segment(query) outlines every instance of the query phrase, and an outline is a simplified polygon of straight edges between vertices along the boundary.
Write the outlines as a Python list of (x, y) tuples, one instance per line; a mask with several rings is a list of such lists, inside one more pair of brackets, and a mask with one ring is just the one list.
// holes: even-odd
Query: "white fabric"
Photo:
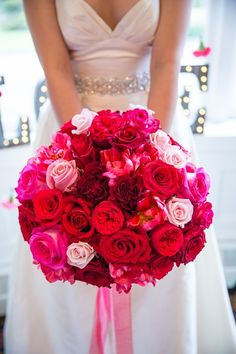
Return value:
[[(156, 287), (150, 286), (144, 288), (136, 286), (131, 291), (134, 354), (236, 354), (236, 331), (228, 296), (217, 244), (213, 232), (207, 232), (208, 243), (196, 262), (176, 268), (163, 279), (157, 283)], [(88, 354), (97, 288), (80, 282), (74, 285), (60, 283), (50, 284), (46, 281), (40, 271), (33, 265), (28, 246), (20, 240), (12, 272), (5, 330), (5, 338), (6, 354)], [(67, 44), (71, 51), (72, 64), (75, 72), (95, 76), (116, 77), (149, 70), (151, 44), (158, 24), (159, 10), (158, 0), (139, 0), (112, 31), (88, 4), (81, 0), (56, 0), (59, 23)], [(141, 93), (124, 96), (103, 96), (93, 95), (79, 96), (84, 105), (94, 110), (105, 108), (125, 110), (129, 103), (146, 104), (148, 92)], [(49, 100), (42, 110), (34, 148), (42, 144), (48, 144), (51, 134), (59, 128)], [(177, 112), (172, 129), (172, 134), (193, 152), (193, 161), (195, 156), (191, 133), (180, 112)]]

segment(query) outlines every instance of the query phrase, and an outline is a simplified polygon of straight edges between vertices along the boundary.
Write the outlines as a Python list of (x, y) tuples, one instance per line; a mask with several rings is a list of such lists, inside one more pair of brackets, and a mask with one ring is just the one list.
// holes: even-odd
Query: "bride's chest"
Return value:
[(78, 49), (78, 47), (86, 45), (88, 46), (101, 41), (112, 45), (117, 41), (125, 42), (131, 45), (149, 45), (152, 41), (157, 27), (159, 16), (159, 0), (136, 0), (129, 10), (124, 13), (118, 20), (118, 21), (113, 29), (86, 0), (56, 0), (56, 6), (59, 25), (69, 49), (74, 50)]

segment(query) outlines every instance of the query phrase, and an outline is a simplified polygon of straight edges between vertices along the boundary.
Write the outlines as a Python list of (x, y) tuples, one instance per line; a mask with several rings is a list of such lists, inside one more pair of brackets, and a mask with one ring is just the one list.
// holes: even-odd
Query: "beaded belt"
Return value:
[(150, 82), (150, 77), (148, 73), (144, 72), (139, 74), (122, 77), (105, 78), (103, 77), (94, 77), (82, 75), (75, 75), (75, 82), (78, 92), (84, 94), (93, 95), (91, 94), (108, 95), (118, 95), (131, 94), (139, 92), (148, 90)]

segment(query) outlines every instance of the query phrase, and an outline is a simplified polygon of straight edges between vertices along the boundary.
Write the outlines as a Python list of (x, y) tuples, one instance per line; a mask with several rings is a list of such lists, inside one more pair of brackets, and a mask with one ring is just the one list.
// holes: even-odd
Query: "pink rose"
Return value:
[(18, 185), (16, 189), (17, 195), (18, 200), (22, 203), (23, 201), (32, 199), (39, 189), (38, 173), (38, 169), (36, 165), (28, 163), (23, 169), (20, 174), (20, 177), (18, 181)]
[(212, 223), (213, 218), (214, 214), (212, 209), (212, 205), (210, 202), (206, 202), (204, 203), (199, 205), (195, 208), (193, 216), (193, 222), (200, 226), (204, 228), (204, 229), (209, 227)]
[(78, 169), (77, 169), (75, 160), (68, 161), (66, 160), (58, 160), (53, 163), (49, 165), (47, 170), (46, 177), (46, 181), (49, 188), (52, 189), (56, 188), (60, 190), (62, 192), (70, 192), (73, 188), (79, 176), (79, 174)]
[(169, 222), (177, 226), (183, 226), (189, 222), (192, 218), (193, 212), (193, 206), (189, 199), (183, 199), (175, 197), (173, 197), (166, 203), (168, 214), (168, 218)]
[(67, 249), (67, 263), (71, 265), (77, 267), (81, 269), (85, 268), (90, 261), (92, 260), (96, 253), (94, 249), (88, 243), (84, 242), (80, 242), (76, 243), (71, 243)]
[(55, 270), (63, 269), (65, 265), (67, 257), (66, 258), (66, 253), (68, 242), (67, 235), (61, 231), (60, 227), (55, 227), (51, 229), (37, 228), (33, 229), (31, 238), (29, 240), (30, 249), (34, 260), (36, 264), (39, 264)]
[(86, 108), (83, 108), (80, 114), (76, 114), (71, 120), (72, 124), (77, 128), (71, 131), (74, 134), (80, 134), (88, 130), (89, 126), (90, 127), (94, 117), (96, 116), (96, 113)]
[(184, 167), (185, 167), (186, 163), (187, 163), (188, 155), (181, 150), (179, 146), (175, 145), (171, 145), (169, 143), (165, 150), (161, 151), (159, 154), (160, 159), (165, 162), (169, 164), (174, 166), (176, 168), (180, 169)]
[(134, 107), (134, 109), (130, 110), (127, 111), (122, 114), (122, 117), (126, 120), (132, 125), (136, 126), (138, 130), (142, 131), (145, 135), (147, 135), (154, 132), (159, 128), (160, 122), (156, 119), (155, 119), (151, 113), (151, 112), (155, 113), (153, 111), (149, 111), (143, 107)]
[(210, 179), (209, 175), (205, 172), (203, 168), (197, 168), (195, 173), (189, 173), (187, 174), (190, 193), (191, 193), (190, 198), (193, 202), (204, 202), (209, 192), (210, 184)]
[(166, 149), (169, 144), (170, 140), (169, 136), (163, 130), (159, 129), (157, 131), (151, 134), (150, 135), (150, 139), (151, 143), (154, 147), (158, 149), (158, 151), (162, 151)]

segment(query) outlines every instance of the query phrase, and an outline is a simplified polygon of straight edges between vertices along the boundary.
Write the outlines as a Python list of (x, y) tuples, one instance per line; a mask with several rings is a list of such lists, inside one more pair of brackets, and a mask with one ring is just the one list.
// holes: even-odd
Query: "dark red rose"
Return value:
[(95, 208), (93, 212), (92, 218), (93, 224), (97, 231), (101, 234), (105, 235), (109, 235), (117, 232), (123, 227), (124, 221), (124, 216), (121, 210), (113, 203), (109, 201), (102, 201), (102, 202), (98, 204)]
[(142, 179), (140, 176), (132, 176), (134, 177), (126, 176), (122, 176), (115, 178), (114, 183), (114, 184), (111, 189), (111, 194), (112, 196), (123, 209), (130, 213), (136, 209), (138, 201), (141, 199), (142, 191), (143, 190)]
[(95, 205), (101, 201), (108, 198), (109, 194), (109, 188), (108, 186), (109, 178), (102, 174), (106, 171), (96, 163), (91, 163), (86, 166), (83, 174), (79, 180), (77, 186), (77, 195), (82, 198), (94, 204)]
[(169, 257), (173, 256), (178, 252), (181, 247), (183, 243), (184, 237), (183, 239), (183, 234), (180, 228), (171, 224), (167, 222), (157, 227), (152, 231), (151, 236), (151, 243), (156, 252), (164, 256), (169, 256)]
[(111, 284), (115, 282), (114, 281), (110, 275), (109, 270), (108, 264), (102, 259), (100, 258), (95, 258), (91, 261), (90, 261), (86, 267), (82, 269), (77, 268), (75, 277), (77, 281), (78, 280), (83, 281), (89, 284), (95, 285), (99, 287), (111, 287)]
[(38, 192), (33, 199), (33, 202), (34, 210), (37, 220), (41, 225), (46, 226), (52, 226), (58, 223), (61, 217), (63, 206), (63, 199), (62, 194), (59, 190), (55, 189), (46, 189), (48, 190), (43, 190)]
[(71, 147), (77, 160), (78, 160), (77, 164), (81, 165), (79, 167), (83, 169), (85, 165), (96, 160), (96, 151), (92, 145), (92, 142), (91, 137), (84, 133), (80, 133), (82, 134), (74, 134), (72, 137), (71, 141), (72, 143)]
[(204, 231), (200, 228), (193, 228), (184, 233), (184, 240), (182, 256), (182, 263), (186, 264), (189, 262), (194, 260), (204, 247), (206, 240)]
[(92, 223), (91, 211), (87, 202), (79, 198), (69, 197), (64, 200), (64, 209), (62, 217), (62, 223), (64, 230), (72, 236), (71, 239), (74, 242), (82, 241), (86, 241), (86, 242), (90, 240), (94, 230)]
[(174, 265), (174, 261), (170, 258), (165, 256), (163, 256), (160, 255), (153, 258), (150, 265), (153, 276), (157, 279), (161, 279), (169, 273), (172, 269)]
[(132, 264), (145, 262), (149, 259), (151, 250), (149, 244), (149, 240), (147, 234), (143, 231), (139, 230), (139, 234), (130, 229), (126, 228), (108, 237), (101, 237), (98, 251), (102, 256), (108, 263), (123, 263)]
[(212, 223), (214, 214), (212, 208), (212, 204), (209, 202), (205, 202), (205, 203), (198, 205), (194, 208), (193, 218), (192, 219), (193, 223), (205, 229), (205, 228), (209, 228), (209, 227)]
[(141, 145), (141, 144), (145, 142), (145, 134), (135, 126), (128, 125), (124, 127), (123, 127), (115, 133), (112, 139), (112, 145), (113, 145), (120, 148), (127, 149), (127, 148), (134, 149)]
[(110, 148), (113, 135), (120, 127), (122, 124), (123, 126), (122, 118), (119, 113), (120, 112), (112, 112), (109, 110), (103, 110), (99, 112), (98, 112), (97, 116), (95, 116), (89, 129), (92, 139), (95, 143), (97, 145), (102, 148)]
[(146, 188), (161, 199), (164, 200), (174, 195), (178, 188), (180, 178), (178, 172), (174, 166), (165, 163), (161, 161), (153, 161), (146, 165), (143, 170), (143, 174), (144, 184)]
[(18, 207), (18, 211), (19, 213), (18, 218), (22, 234), (25, 241), (29, 241), (30, 237), (31, 237), (33, 228), (37, 227), (39, 225), (36, 221), (36, 219), (33, 208), (33, 204), (32, 201), (27, 201)]

